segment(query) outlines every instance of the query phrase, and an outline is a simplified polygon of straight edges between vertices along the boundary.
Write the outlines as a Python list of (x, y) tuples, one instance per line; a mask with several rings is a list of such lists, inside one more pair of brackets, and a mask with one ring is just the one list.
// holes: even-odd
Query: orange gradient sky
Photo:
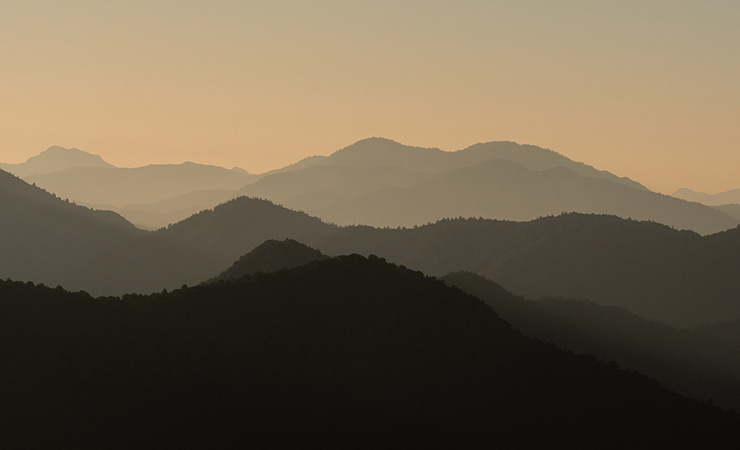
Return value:
[(81, 148), (119, 166), (192, 161), (229, 167), (239, 166), (257, 174), (314, 154), (327, 154), (366, 137), (383, 136), (406, 144), (456, 150), (480, 141), (509, 140), (550, 148), (571, 158), (641, 182), (654, 190), (670, 193), (682, 186), (711, 193), (740, 187), (740, 1), (475, 0), (315, 1), (281, 0), (139, 1), (3, 0), (0, 11), (0, 162), (19, 163), (53, 145)]

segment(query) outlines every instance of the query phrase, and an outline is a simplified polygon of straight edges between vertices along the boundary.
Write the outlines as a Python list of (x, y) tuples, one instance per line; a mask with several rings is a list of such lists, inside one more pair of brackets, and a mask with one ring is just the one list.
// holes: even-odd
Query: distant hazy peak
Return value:
[(329, 158), (335, 158), (343, 155), (347, 153), (362, 153), (366, 152), (371, 153), (406, 150), (415, 151), (421, 151), (427, 153), (443, 153), (443, 151), (437, 148), (432, 148), (418, 147), (405, 145), (390, 139), (379, 137), (372, 137), (358, 141), (331, 154)]
[(50, 161), (54, 160), (61, 161), (66, 161), (85, 162), (89, 165), (96, 166), (98, 165), (103, 166), (113, 167), (112, 165), (103, 160), (103, 158), (98, 155), (89, 153), (76, 148), (66, 148), (59, 146), (51, 146), (46, 150), (37, 155), (29, 158), (25, 163), (29, 163), (35, 161)]
[(75, 167), (103, 167), (108, 168), (115, 167), (105, 161), (98, 155), (85, 152), (76, 148), (66, 148), (58, 146), (52, 146), (39, 154), (31, 157), (23, 163), (17, 164), (0, 164), (0, 167), (18, 176), (23, 177), (40, 174), (48, 174)]
[(694, 191), (687, 188), (683, 188), (676, 191), (672, 196), (689, 201), (701, 203), (711, 206), (716, 206), (734, 204), (740, 204), (740, 189), (735, 189), (723, 192), (712, 194)]

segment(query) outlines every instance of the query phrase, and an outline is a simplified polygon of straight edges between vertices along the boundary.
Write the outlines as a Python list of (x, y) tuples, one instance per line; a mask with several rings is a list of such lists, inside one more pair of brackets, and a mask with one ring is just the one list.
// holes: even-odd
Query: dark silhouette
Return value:
[(682, 394), (701, 399), (711, 398), (722, 406), (740, 409), (740, 323), (720, 324), (692, 329), (679, 329), (660, 323), (645, 320), (621, 308), (601, 306), (589, 301), (557, 298), (545, 298), (533, 301), (509, 293), (497, 283), (469, 272), (456, 272), (441, 277), (447, 284), (455, 286), (483, 300), (503, 319), (509, 322), (524, 334), (578, 353), (592, 354), (603, 361), (618, 361), (621, 367), (638, 371), (658, 380), (665, 386)]
[(264, 242), (248, 253), (239, 258), (233, 265), (209, 282), (222, 280), (226, 281), (233, 280), (260, 272), (267, 273), (298, 267), (311, 262), (328, 258), (319, 251), (292, 239), (287, 239), (280, 241), (271, 239)]
[(705, 237), (689, 231), (680, 231), (655, 223), (621, 219), (613, 216), (565, 214), (522, 223), (479, 219), (451, 219), (412, 229), (381, 229), (369, 227), (345, 227), (327, 237), (307, 243), (330, 255), (353, 253), (382, 255), (392, 261), (434, 275), (443, 275), (452, 271), (467, 270), (493, 279), (512, 292), (534, 298), (553, 296), (590, 299), (600, 304), (621, 306), (641, 316), (683, 326), (740, 318), (740, 278), (736, 275), (740, 262), (740, 227)]
[(603, 364), (588, 356), (576, 356), (520, 335), (480, 300), (423, 275), (379, 260), (355, 255), (313, 262), (298, 268), (146, 296), (95, 299), (87, 295), (9, 281), (0, 282), (0, 399), (0, 438), (4, 447), (149, 448), (295, 447), (340, 446), (354, 447), (659, 448), (737, 448), (740, 437), (738, 418), (714, 406), (678, 396), (643, 375)]

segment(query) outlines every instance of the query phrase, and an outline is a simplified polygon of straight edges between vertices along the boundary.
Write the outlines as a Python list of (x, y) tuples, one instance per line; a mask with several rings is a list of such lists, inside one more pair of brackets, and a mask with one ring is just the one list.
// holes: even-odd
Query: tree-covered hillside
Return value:
[(737, 417), (710, 405), (682, 398), (638, 373), (623, 371), (585, 356), (576, 356), (521, 336), (480, 300), (417, 272), (356, 255), (314, 262), (298, 268), (146, 296), (99, 298), (15, 282), (0, 282), (0, 385), (2, 438), (5, 447), (189, 448), (250, 446), (439, 447), (469, 447), (673, 448), (677, 447), (734, 448), (740, 443)]

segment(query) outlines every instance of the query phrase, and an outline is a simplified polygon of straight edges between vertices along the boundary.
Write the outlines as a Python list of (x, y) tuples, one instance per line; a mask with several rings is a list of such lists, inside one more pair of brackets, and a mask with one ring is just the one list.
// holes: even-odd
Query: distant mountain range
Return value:
[(28, 183), (33, 183), (62, 197), (72, 199), (78, 202), (97, 207), (122, 208), (131, 204), (152, 203), (200, 190), (223, 189), (236, 189), (252, 181), (256, 176), (244, 172), (187, 162), (179, 165), (152, 165), (136, 168), (90, 167), (75, 167), (52, 173), (31, 175), (24, 178)]
[(478, 299), (424, 275), (374, 258), (353, 255), (317, 261), (297, 268), (145, 296), (128, 295), (120, 299), (100, 298), (18, 282), (0, 281), (0, 387), (0, 445), (4, 448), (233, 448), (237, 447), (322, 448), (360, 447), (391, 448), (737, 448), (740, 443), (740, 428), (736, 414), (672, 393), (644, 375), (561, 350), (521, 335)]
[[(456, 219), (408, 229), (383, 229), (368, 227), (336, 227), (301, 212), (292, 211), (263, 200), (239, 198), (156, 232), (141, 233), (115, 214), (95, 212), (63, 202), (6, 174), (7, 179), (48, 199), (49, 204), (34, 215), (22, 214), (25, 200), (7, 198), (4, 220), (13, 222), (2, 235), (5, 245), (16, 250), (0, 253), (0, 277), (59, 284), (70, 289), (82, 289), (97, 295), (152, 292), (197, 284), (218, 275), (240, 257), (266, 240), (291, 238), (309, 244), (329, 255), (357, 253), (381, 255), (389, 260), (435, 276), (465, 269), (495, 280), (513, 292), (533, 298), (550, 295), (590, 299), (601, 304), (621, 306), (641, 316), (681, 325), (691, 325), (740, 318), (740, 281), (736, 270), (740, 265), (740, 227), (705, 237), (689, 231), (678, 231), (659, 224), (595, 215), (569, 214), (522, 223), (481, 219)], [(84, 231), (90, 227), (97, 227), (98, 217), (112, 218), (105, 239)], [(66, 218), (58, 210), (72, 210), (75, 218)]]
[(736, 189), (714, 194), (708, 194), (694, 191), (684, 188), (678, 190), (673, 194), (675, 197), (712, 206), (717, 206), (735, 204), (740, 204), (740, 189)]
[(563, 212), (611, 214), (627, 218), (656, 221), (680, 229), (690, 229), (705, 235), (735, 227), (740, 220), (732, 211), (720, 210), (654, 193), (638, 183), (569, 159), (550, 150), (507, 142), (477, 144), (456, 152), (406, 146), (387, 139), (370, 137), (327, 156), (309, 157), (290, 166), (260, 175), (190, 163), (168, 166), (149, 166), (133, 169), (102, 167), (72, 167), (52, 173), (27, 175), (25, 179), (63, 197), (89, 206), (112, 209), (143, 228), (160, 228), (242, 195), (267, 199), (292, 209), (304, 211), (325, 221), (341, 225), (363, 224), (381, 227), (418, 226), (444, 218), (477, 217), (511, 220), (528, 220)]

